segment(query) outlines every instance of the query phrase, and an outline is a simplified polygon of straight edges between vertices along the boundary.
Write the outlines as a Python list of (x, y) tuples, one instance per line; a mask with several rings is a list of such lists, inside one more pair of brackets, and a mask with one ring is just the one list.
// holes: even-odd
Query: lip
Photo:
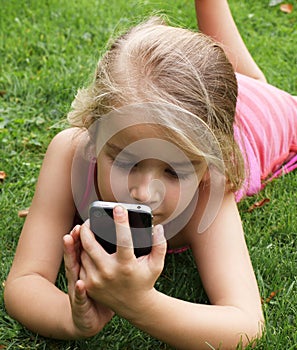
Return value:
[(153, 214), (153, 224), (155, 225), (159, 224), (163, 222), (162, 217), (164, 217), (160, 214)]
[(162, 217), (163, 216), (159, 213), (154, 213), (152, 214), (153, 218), (154, 219)]

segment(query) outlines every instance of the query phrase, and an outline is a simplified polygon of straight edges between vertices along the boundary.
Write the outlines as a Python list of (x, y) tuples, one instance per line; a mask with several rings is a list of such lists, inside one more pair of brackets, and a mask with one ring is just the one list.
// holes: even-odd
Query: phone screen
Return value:
[[(91, 206), (90, 211), (90, 227), (95, 236), (96, 240), (100, 243), (107, 252), (111, 254), (116, 252), (116, 233), (115, 224), (113, 218), (113, 209), (101, 207)], [(134, 253), (136, 257), (149, 254), (151, 252), (152, 240), (152, 217), (150, 213), (128, 209), (128, 213), (129, 221), (132, 237), (134, 249)]]

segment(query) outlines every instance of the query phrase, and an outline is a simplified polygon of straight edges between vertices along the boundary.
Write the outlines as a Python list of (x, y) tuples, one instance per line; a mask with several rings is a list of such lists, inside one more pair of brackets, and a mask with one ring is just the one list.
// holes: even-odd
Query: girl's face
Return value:
[(206, 163), (203, 159), (194, 161), (188, 158), (178, 146), (165, 139), (160, 128), (154, 126), (142, 124), (126, 128), (108, 140), (99, 154), (97, 160), (98, 174), (97, 178), (98, 186), (102, 200), (109, 201), (146, 204), (152, 208), (154, 219), (154, 224), (163, 224), (179, 215), (189, 204), (196, 192), (199, 184), (206, 170)]

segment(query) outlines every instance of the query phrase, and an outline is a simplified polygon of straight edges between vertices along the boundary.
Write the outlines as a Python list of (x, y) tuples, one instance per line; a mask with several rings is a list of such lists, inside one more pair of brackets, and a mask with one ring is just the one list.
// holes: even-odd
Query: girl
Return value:
[[(167, 26), (157, 19), (140, 24), (115, 41), (98, 65), (94, 82), (89, 88), (79, 91), (68, 119), (73, 127), (62, 132), (53, 139), (46, 154), (31, 207), (22, 232), (13, 264), (5, 287), (5, 301), (8, 312), (30, 329), (45, 336), (66, 339), (89, 337), (99, 332), (115, 313), (153, 336), (180, 349), (236, 348), (239, 343), (244, 346), (262, 334), (263, 322), (259, 293), (245, 242), (236, 200), (260, 190), (262, 180), (272, 173), (276, 175), (284, 163), (288, 171), (295, 167), (297, 148), (297, 104), (293, 97), (259, 80), (266, 80), (246, 50), (232, 20), (226, 1), (198, 0), (196, 4), (199, 27), (225, 46), (229, 61), (220, 45), (205, 35)], [(117, 239), (117, 252), (110, 255), (98, 244), (89, 228), (88, 221), (73, 228), (73, 223), (86, 220), (88, 206), (94, 199), (148, 204), (152, 209), (154, 216), (153, 248), (150, 254), (137, 259), (134, 254), (126, 210), (119, 204), (114, 210)], [(211, 305), (194, 304), (170, 297), (153, 288), (163, 268), (165, 253), (186, 246), (191, 248)], [(63, 293), (54, 285), (64, 253), (69, 294)], [(270, 135), (278, 135), (274, 144), (267, 147)], [(234, 70), (245, 75), (234, 74)]]

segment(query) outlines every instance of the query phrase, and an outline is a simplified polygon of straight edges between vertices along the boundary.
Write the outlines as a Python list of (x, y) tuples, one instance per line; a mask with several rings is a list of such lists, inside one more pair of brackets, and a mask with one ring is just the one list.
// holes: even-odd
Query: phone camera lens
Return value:
[(137, 209), (141, 209), (141, 206), (139, 205), (138, 204)]
[(94, 212), (94, 217), (99, 218), (103, 215), (102, 214), (100, 210), (98, 210)]

